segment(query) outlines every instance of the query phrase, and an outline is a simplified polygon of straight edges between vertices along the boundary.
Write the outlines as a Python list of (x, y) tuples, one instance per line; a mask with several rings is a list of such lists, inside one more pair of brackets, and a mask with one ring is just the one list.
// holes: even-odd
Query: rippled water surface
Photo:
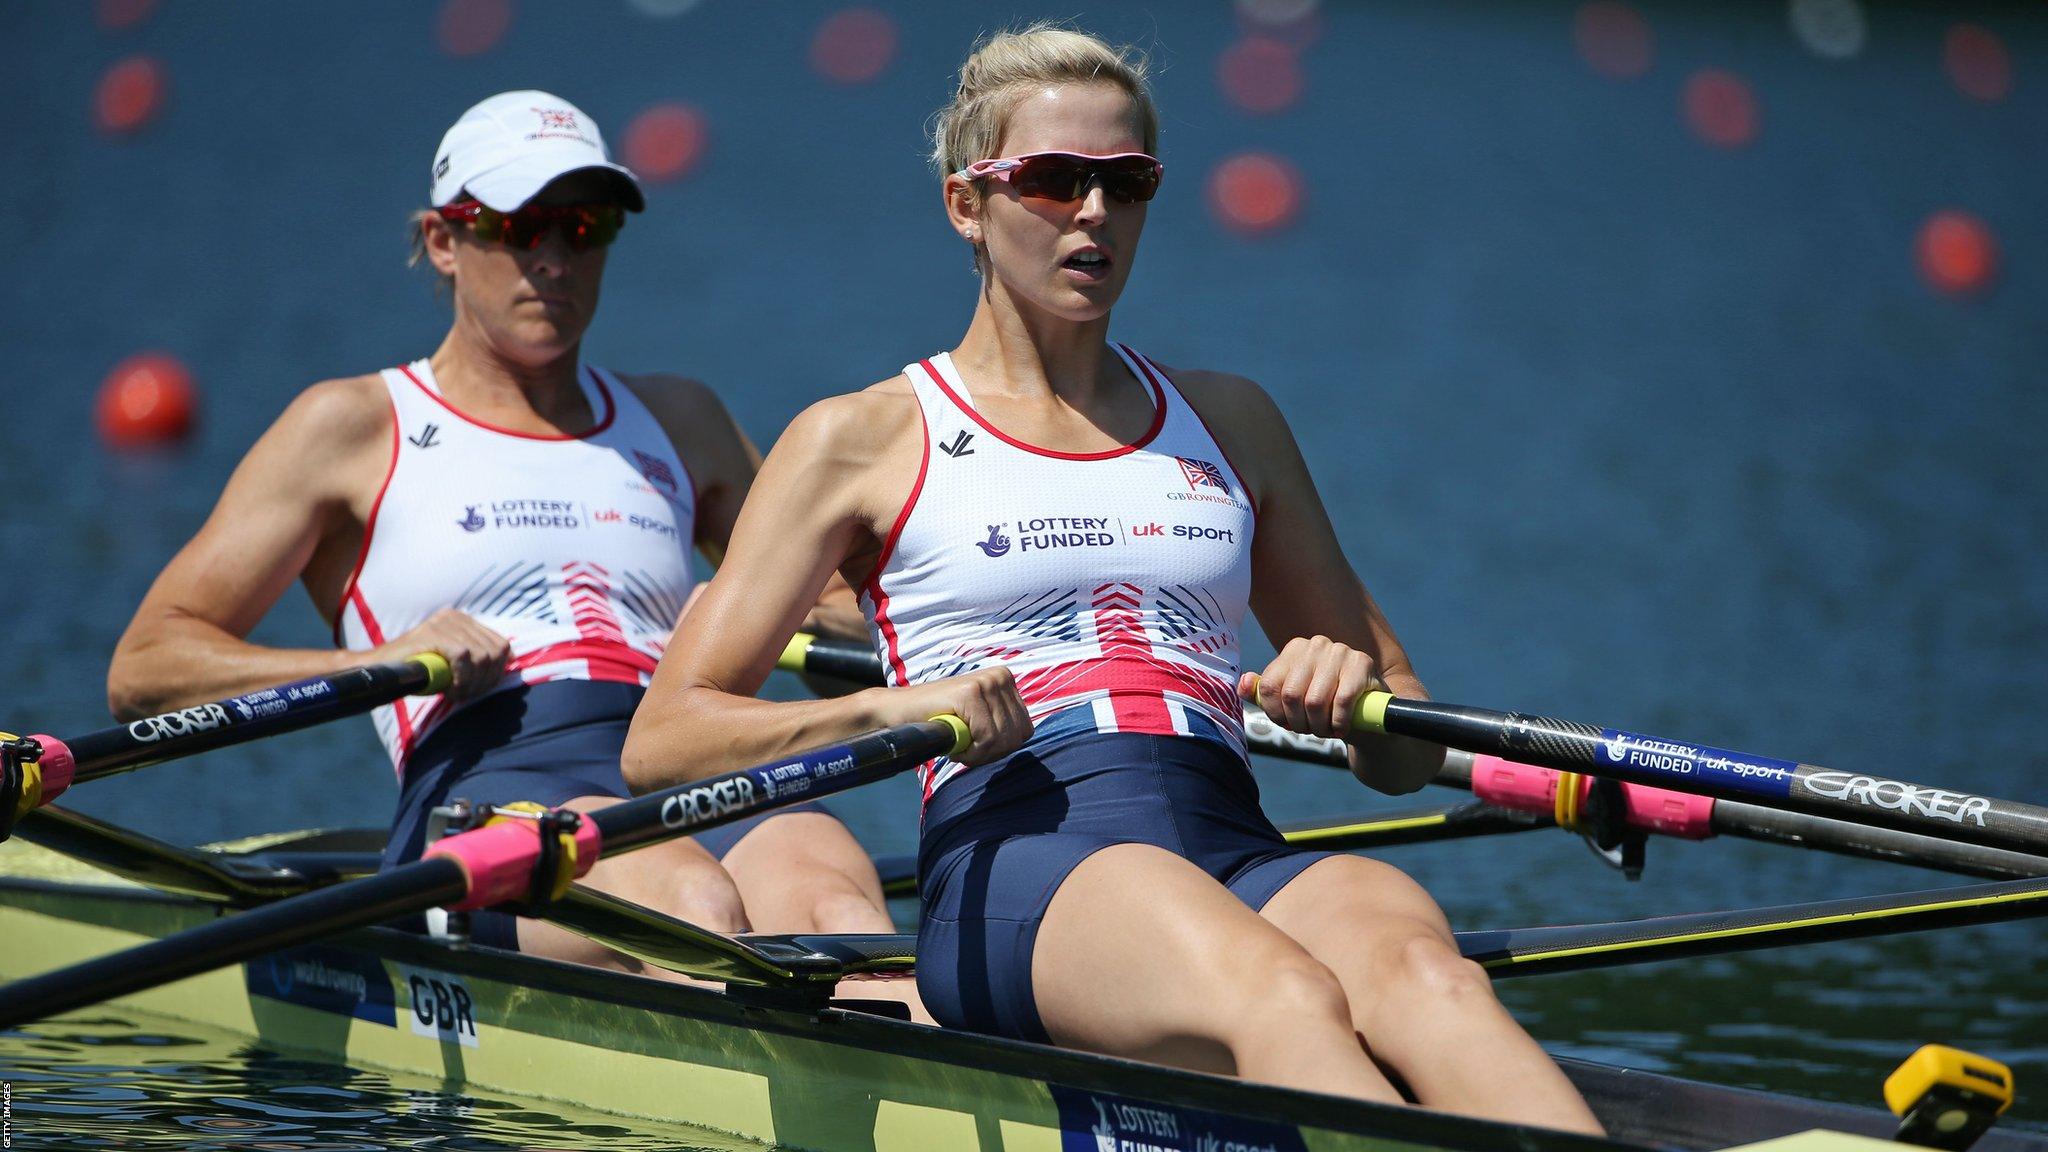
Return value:
[(342, 1152), (402, 1147), (486, 1151), (522, 1149), (614, 1149), (620, 1152), (712, 1152), (761, 1146), (715, 1134), (642, 1119), (607, 1116), (560, 1103), (481, 1094), (466, 1086), (343, 1068), (269, 1053), (208, 1029), (126, 1009), (101, 1009), (0, 1034), (0, 1076), (10, 1084), (14, 1148), (173, 1148), (204, 1152)]

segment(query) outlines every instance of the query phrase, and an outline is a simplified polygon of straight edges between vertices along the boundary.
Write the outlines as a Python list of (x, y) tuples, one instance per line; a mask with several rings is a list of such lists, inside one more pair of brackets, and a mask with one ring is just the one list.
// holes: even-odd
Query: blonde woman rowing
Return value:
[[(1286, 422), (1256, 384), (1224, 373), (1168, 368), (1109, 338), (1111, 311), (1135, 266), (1149, 202), (1161, 186), (1156, 115), (1139, 65), (1090, 36), (1041, 27), (987, 41), (966, 63), (934, 142), (947, 218), (982, 270), (977, 310), (960, 344), (858, 394), (824, 401), (799, 417), (771, 454), (738, 523), (725, 566), (659, 669), (627, 742), (627, 780), (645, 790), (879, 726), (954, 711), (971, 722), (973, 747), (924, 771), (919, 989), (941, 1023), (1372, 1100), (1414, 1099), (1430, 1107), (1591, 1132), (1599, 1126), (1556, 1066), (1501, 1008), (1484, 973), (1459, 956), (1441, 910), (1402, 872), (1367, 859), (1290, 849), (1261, 812), (1240, 729), (1239, 633), (1250, 609), (1282, 650), (1260, 677), (1255, 699), (1290, 729), (1331, 737), (1368, 686), (1425, 695), (1389, 625), (1345, 560)], [(857, 588), (893, 686), (831, 701), (772, 705), (751, 699), (778, 639), (795, 627), (836, 569)], [(1388, 793), (1418, 789), (1441, 766), (1442, 748), (1396, 738), (1350, 736), (1355, 774)]]

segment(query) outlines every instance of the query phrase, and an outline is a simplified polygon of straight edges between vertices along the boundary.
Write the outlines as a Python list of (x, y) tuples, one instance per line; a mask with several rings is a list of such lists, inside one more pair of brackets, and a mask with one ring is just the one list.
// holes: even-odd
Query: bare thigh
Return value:
[(1100, 849), (1075, 868), (1057, 890), (1041, 923), (1032, 955), (1032, 989), (1042, 1023), (1056, 1043), (1100, 1052), (1228, 1073), (1236, 1071), (1231, 1045), (1239, 1018), (1255, 1009), (1257, 974), (1279, 974), (1315, 965), (1305, 951), (1201, 869), (1169, 851), (1149, 845), (1123, 844)]
[[(822, 812), (794, 812), (774, 817), (753, 828), (728, 851), (722, 861), (737, 886), (754, 932), (779, 934), (831, 933), (888, 934), (896, 932), (873, 861), (841, 821)], [(906, 1005), (914, 1021), (934, 1023), (918, 996), (913, 977), (851, 977), (841, 982), (836, 993), (842, 998), (892, 1001)]]
[(1354, 1025), (1376, 1061), (1404, 1081), (1420, 1103), (1452, 1112), (1597, 1134), (1602, 1127), (1555, 1063), (1502, 1007), (1484, 970), (1461, 957), (1446, 919), (1433, 899), (1400, 870), (1371, 860), (1339, 856), (1315, 863), (1269, 901), (1262, 914), (1319, 959), (1341, 981)]
[(1411, 1027), (1415, 1012), (1428, 1013), (1429, 981), (1411, 961), (1416, 956), (1455, 953), (1455, 937), (1439, 906), (1415, 881), (1393, 866), (1361, 857), (1340, 855), (1316, 862), (1273, 896), (1260, 913), (1333, 971), (1342, 983), (1360, 1038), (1382, 1066), (1407, 1078), (1416, 1070), (1400, 1066), (1401, 1045), (1396, 1030)]
[(888, 933), (896, 930), (888, 916), (879, 876), (867, 852), (840, 820), (821, 812), (798, 812), (772, 817), (751, 830), (728, 851), (722, 862), (737, 886), (754, 931), (766, 933)]
[(1398, 868), (1360, 856), (1338, 855), (1322, 859), (1299, 874), (1269, 900), (1259, 914), (1320, 957), (1358, 967), (1370, 961), (1367, 952), (1422, 935), (1455, 948), (1455, 936), (1442, 910), (1428, 892)]

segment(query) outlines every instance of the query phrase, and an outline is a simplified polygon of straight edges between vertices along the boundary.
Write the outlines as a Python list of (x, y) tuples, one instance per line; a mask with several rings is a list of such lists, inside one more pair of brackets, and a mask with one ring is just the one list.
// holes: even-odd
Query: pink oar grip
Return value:
[(31, 736), (42, 748), (39, 764), (41, 777), (41, 804), (47, 804), (63, 792), (74, 782), (76, 771), (75, 759), (70, 749), (61, 739), (45, 734)]
[[(1523, 764), (1488, 755), (1476, 755), (1472, 767), (1472, 792), (1476, 798), (1503, 808), (1549, 815), (1555, 811), (1555, 793), (1561, 773), (1555, 770)], [(1623, 783), (1626, 823), (1631, 827), (1684, 839), (1704, 839), (1712, 836), (1713, 799), (1644, 785)], [(1580, 787), (1590, 793), (1592, 778), (1580, 777)]]
[(1713, 837), (1712, 818), (1715, 802), (1714, 798), (1678, 792), (1646, 785), (1626, 783), (1622, 785), (1625, 799), (1626, 821), (1629, 826), (1677, 838), (1699, 840)]
[[(509, 901), (525, 900), (531, 890), (533, 873), (540, 856), (539, 827), (535, 821), (520, 819), (505, 821), (443, 839), (430, 846), (423, 856), (446, 856), (456, 860), (469, 876), (469, 893), (462, 901), (448, 906), (450, 911), (469, 911)], [(575, 877), (585, 876), (601, 855), (601, 835), (594, 821), (584, 819), (575, 835), (576, 851)]]

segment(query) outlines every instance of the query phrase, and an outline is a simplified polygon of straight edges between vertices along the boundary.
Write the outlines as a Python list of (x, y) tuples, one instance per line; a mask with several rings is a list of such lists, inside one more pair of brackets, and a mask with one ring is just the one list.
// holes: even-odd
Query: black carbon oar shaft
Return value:
[[(243, 961), (279, 948), (439, 906), (482, 908), (524, 898), (539, 862), (539, 837), (526, 828), (496, 824), (437, 841), (426, 857), (380, 874), (293, 897), (143, 945), (0, 987), (0, 1030)], [(842, 743), (664, 790), (581, 816), (597, 833), (578, 842), (596, 847), (577, 874), (602, 858), (884, 778), (932, 758), (964, 750), (969, 738), (965, 723), (951, 716), (869, 732)]]
[(56, 798), (74, 784), (364, 712), (402, 696), (443, 692), (450, 683), (450, 666), (438, 653), (426, 652), (395, 663), (360, 667), (163, 713), (68, 739), (43, 734), (8, 741), (0, 750), (0, 841), (8, 838), (17, 819)]
[(1539, 716), (1396, 698), (1374, 691), (1361, 700), (1354, 722), (1365, 729), (1418, 738), (1549, 768), (1704, 795), (1760, 802), (1768, 806), (2034, 855), (2048, 854), (2048, 808), (1856, 773), (1851, 773)]
[(197, 928), (69, 967), (12, 982), (0, 988), (0, 1030), (10, 1028), (227, 966), (308, 939), (308, 925), (318, 923), (320, 936), (336, 934), (456, 900), (468, 890), (463, 867), (451, 859), (428, 860), (215, 920)]
[(852, 738), (842, 744), (805, 752), (767, 764), (660, 791), (586, 814), (601, 832), (606, 855), (743, 817), (756, 811), (796, 803), (813, 796), (836, 792), (903, 771), (918, 763), (964, 749), (967, 739), (966, 728), (957, 718), (941, 717), (928, 721), (881, 729)]
[(1786, 811), (1751, 802), (1722, 799), (1715, 801), (1711, 824), (1714, 832), (1735, 837), (1923, 867), (1989, 879), (2048, 877), (2048, 857), (1941, 838), (1918, 832), (1854, 823), (1830, 816)]
[(65, 740), (77, 765), (77, 779), (81, 781), (297, 729), (365, 711), (409, 694), (437, 692), (446, 688), (447, 665), (436, 653), (403, 661), (355, 668), (324, 677), (315, 677), (222, 700), (171, 711)]
[[(2048, 875), (2048, 855), (1962, 843), (1917, 825), (1909, 829), (1882, 828), (1839, 816), (1788, 811), (1781, 807), (1725, 799), (1714, 807), (1712, 831), (1741, 838), (1807, 847), (1852, 856), (1910, 863), (1969, 875), (1996, 878)], [(790, 644), (778, 666), (786, 670), (830, 676), (861, 684), (883, 683), (882, 662), (874, 652), (856, 643), (799, 634)], [(1245, 721), (1248, 744), (1253, 752), (1290, 760), (1348, 769), (1343, 742), (1285, 730), (1254, 706), (1246, 706)], [(1472, 786), (1470, 760), (1453, 757), (1434, 780), (1436, 784), (1469, 790)], [(1460, 748), (1467, 753), (1483, 752), (1532, 764), (1535, 760), (1489, 748)], [(1647, 783), (1674, 788), (1661, 778)]]
[(886, 683), (882, 660), (871, 650), (854, 642), (830, 640), (799, 632), (791, 641), (778, 661), (778, 668), (803, 674), (824, 676), (864, 686), (879, 686)]

